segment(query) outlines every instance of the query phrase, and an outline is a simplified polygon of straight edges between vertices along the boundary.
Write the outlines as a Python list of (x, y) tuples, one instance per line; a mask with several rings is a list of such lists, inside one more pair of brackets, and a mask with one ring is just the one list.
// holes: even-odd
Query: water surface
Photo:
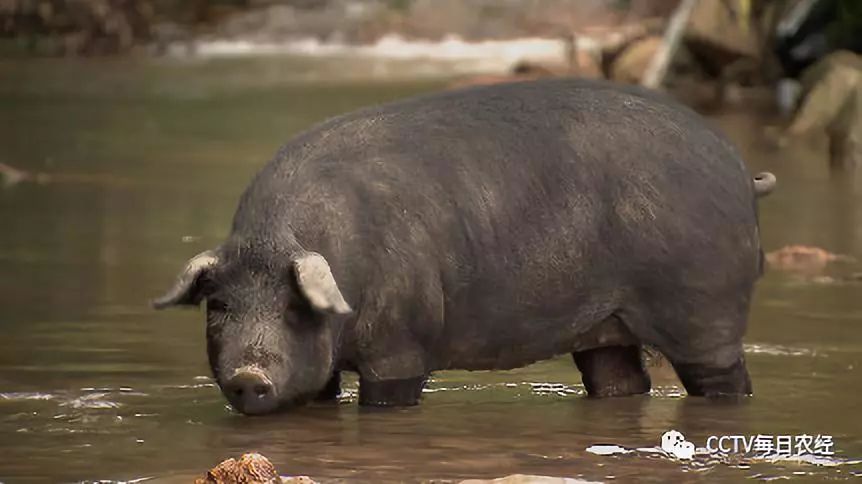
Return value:
[[(610, 443), (632, 448), (657, 445), (661, 433), (674, 427), (700, 446), (712, 434), (829, 434), (834, 438), (837, 460), (862, 458), (862, 377), (862, 301), (859, 283), (816, 282), (771, 270), (759, 284), (746, 343), (757, 397), (736, 405), (681, 398), (682, 389), (668, 369), (655, 369), (653, 396), (597, 401), (584, 398), (579, 375), (568, 356), (507, 372), (443, 372), (434, 376), (421, 407), (383, 411), (357, 408), (353, 379), (342, 404), (310, 407), (285, 415), (249, 419), (232, 413), (208, 377), (200, 311), (153, 312), (146, 301), (162, 291), (189, 256), (217, 244), (226, 233), (238, 197), (250, 178), (289, 136), (325, 117), (360, 106), (439, 88), (431, 82), (318, 82), (306, 62), (225, 60), (196, 63), (86, 62), (47, 61), (0, 64), (0, 162), (56, 175), (54, 183), (26, 183), (0, 190), (0, 482), (155, 479), (184, 482), (227, 457), (254, 449), (265, 454), (286, 474), (306, 474), (323, 481), (408, 481), (500, 476), (518, 472), (601, 480), (635, 478), (657, 482), (821, 477), (844, 478), (862, 472), (859, 464), (824, 466), (704, 458), (688, 464), (648, 455), (597, 456), (584, 451), (593, 444)], [(763, 243), (768, 250), (788, 244), (812, 244), (862, 259), (860, 192), (849, 180), (829, 176), (818, 142), (774, 155), (760, 143), (760, 119), (731, 113), (714, 119), (740, 144), (753, 171), (768, 169), (778, 174), (781, 189), (761, 202)], [(859, 264), (847, 263), (831, 269), (834, 277), (860, 270)]]

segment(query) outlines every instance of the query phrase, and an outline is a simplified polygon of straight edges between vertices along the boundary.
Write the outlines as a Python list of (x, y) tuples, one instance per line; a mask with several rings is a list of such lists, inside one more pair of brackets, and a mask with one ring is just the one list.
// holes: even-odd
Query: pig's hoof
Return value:
[(374, 381), (360, 378), (359, 399), (359, 404), (365, 406), (389, 407), (390, 406), (412, 406), (418, 404), (427, 378), (423, 376), (407, 379)]
[(582, 380), (587, 392), (590, 397), (617, 397), (648, 393), (651, 387), (651, 382), (649, 376), (644, 367), (640, 348), (636, 346), (612, 346), (576, 352), (573, 354), (575, 362), (582, 375)]

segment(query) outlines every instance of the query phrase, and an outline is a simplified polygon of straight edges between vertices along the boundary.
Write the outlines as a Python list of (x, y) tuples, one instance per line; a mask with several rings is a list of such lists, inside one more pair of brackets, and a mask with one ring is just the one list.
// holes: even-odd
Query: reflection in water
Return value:
[[(279, 79), (291, 65), (274, 66), (237, 60), (182, 66), (40, 62), (0, 66), (0, 161), (36, 172), (61, 173), (88, 183), (23, 184), (0, 191), (0, 456), (0, 480), (15, 481), (27, 476), (51, 480), (159, 478), (184, 482), (226, 457), (253, 450), (267, 454), (281, 471), (326, 480), (352, 479), (362, 481), (438, 479), (497, 476), (519, 472), (603, 480), (613, 477), (665, 481), (764, 479), (797, 475), (842, 478), (862, 471), (862, 424), (857, 417), (862, 381), (859, 376), (862, 347), (862, 309), (858, 283), (821, 284), (770, 271), (758, 286), (746, 348), (757, 396), (739, 403), (687, 399), (668, 367), (652, 367), (654, 389), (650, 396), (607, 400), (586, 399), (571, 358), (563, 357), (511, 372), (445, 372), (434, 376), (419, 407), (384, 411), (356, 407), (356, 379), (348, 379), (341, 404), (311, 406), (280, 415), (246, 419), (230, 411), (207, 375), (201, 314), (195, 311), (155, 313), (146, 306), (189, 256), (217, 243), (226, 232), (239, 194), (248, 180), (289, 136), (318, 119), (362, 105), (434, 88), (426, 84), (299, 84)], [(860, 192), (853, 183), (829, 175), (817, 145), (773, 155), (762, 148), (758, 138), (760, 119), (730, 114), (715, 118), (741, 146), (754, 171), (769, 170), (779, 175), (779, 189), (760, 202), (763, 240), (767, 250), (795, 243), (817, 246), (858, 259), (862, 256)], [(654, 446), (667, 429), (676, 429), (701, 447), (709, 435), (830, 434), (842, 465), (707, 457), (687, 464), (654, 454), (596, 455), (585, 450), (600, 443), (634, 449)], [(833, 270), (859, 272), (859, 263), (847, 263)]]

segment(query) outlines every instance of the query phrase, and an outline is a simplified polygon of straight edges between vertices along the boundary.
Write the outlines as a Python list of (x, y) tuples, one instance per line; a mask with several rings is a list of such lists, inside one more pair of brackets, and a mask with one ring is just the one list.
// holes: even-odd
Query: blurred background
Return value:
[[(421, 481), (496, 477), (517, 472), (569, 477), (656, 481), (850, 478), (862, 474), (862, 426), (859, 419), (862, 353), (862, 219), (859, 166), (862, 155), (862, 1), (851, 0), (0, 0), (0, 481), (190, 480), (221, 460), (253, 449), (267, 455), (284, 474), (307, 474), (323, 482)], [(363, 106), (432, 91), (558, 76), (600, 78), (662, 90), (702, 113), (738, 145), (752, 172), (768, 170), (778, 175), (778, 190), (760, 202), (761, 231), (770, 266), (756, 293), (746, 349), (757, 396), (745, 405), (714, 405), (687, 399), (670, 369), (652, 367), (655, 388), (651, 397), (601, 401), (587, 400), (571, 358), (563, 357), (510, 372), (445, 372), (433, 376), (421, 407), (379, 413), (356, 408), (356, 380), (347, 380), (341, 406), (305, 408), (287, 415), (248, 419), (231, 412), (209, 377), (200, 311), (153, 312), (146, 303), (165, 288), (188, 257), (217, 244), (227, 233), (238, 197), (251, 178), (289, 137), (325, 118)], [(651, 446), (671, 427), (701, 446), (709, 434), (830, 434), (837, 454), (818, 463), (713, 457), (684, 464), (644, 455), (598, 456), (584, 451), (595, 443), (613, 443), (633, 448)]]

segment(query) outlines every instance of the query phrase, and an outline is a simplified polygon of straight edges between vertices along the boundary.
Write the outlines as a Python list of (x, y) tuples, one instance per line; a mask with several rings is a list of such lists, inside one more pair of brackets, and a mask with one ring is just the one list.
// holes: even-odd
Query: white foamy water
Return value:
[[(714, 451), (699, 446), (695, 451), (693, 460), (687, 461), (696, 466), (712, 462), (725, 464), (742, 468), (746, 468), (759, 462), (772, 463), (788, 463), (823, 467), (854, 466), (862, 464), (862, 459), (851, 458), (835, 455), (802, 454), (797, 455), (759, 454), (750, 455), (746, 454), (730, 454)], [(630, 454), (646, 456), (657, 456), (673, 460), (680, 460), (658, 447), (645, 447), (632, 449), (614, 444), (595, 444), (586, 448), (585, 451), (594, 455), (605, 456), (625, 455)]]
[(597, 444), (586, 448), (586, 451), (593, 454), (605, 456), (610, 455), (627, 454), (633, 452), (633, 451), (617, 445), (609, 444)]
[(681, 398), (687, 395), (685, 391), (682, 387), (675, 385), (656, 385), (651, 388), (649, 394), (654, 397), (669, 398)]
[(217, 386), (215, 383), (198, 383), (194, 384), (190, 384), (168, 385), (161, 388), (176, 389), (190, 389), (209, 388), (213, 388)]
[(67, 406), (74, 409), (103, 409), (118, 408), (123, 405), (119, 403), (108, 399), (110, 395), (107, 393), (92, 393), (68, 400), (60, 404), (60, 406)]
[(581, 386), (575, 386), (558, 383), (530, 382), (526, 382), (531, 388), (531, 393), (538, 395), (574, 396), (581, 396), (586, 394), (585, 389)]
[(395, 33), (383, 37), (373, 44), (355, 45), (337, 42), (323, 42), (313, 38), (290, 40), (279, 42), (264, 42), (245, 39), (233, 40), (224, 39), (202, 40), (196, 44), (196, 55), (204, 57), (228, 57), (262, 55), (288, 55), (321, 58), (354, 58), (400, 60), (421, 60), (442, 62), (460, 66), (462, 70), (473, 72), (504, 72), (520, 60), (529, 60), (535, 62), (564, 63), (568, 57), (566, 43), (560, 39), (529, 38), (468, 42), (456, 36), (448, 36), (441, 41), (407, 40)]
[(774, 356), (822, 356), (813, 350), (806, 348), (796, 348), (779, 345), (761, 344), (747, 344), (743, 346), (745, 352), (751, 354), (762, 354)]
[(582, 385), (569, 385), (560, 383), (544, 382), (522, 382), (518, 383), (510, 382), (503, 383), (483, 384), (466, 384), (454, 386), (436, 386), (423, 388), (423, 393), (431, 393), (461, 391), (495, 391), (501, 389), (513, 389), (522, 388), (529, 391), (532, 395), (547, 396), (554, 395), (563, 397), (568, 396), (581, 396), (586, 394)]
[(498, 385), (484, 384), (469, 384), (471, 385), (449, 386), (444, 386), (426, 387), (422, 389), (422, 393), (432, 393), (456, 391), (480, 391), (493, 388)]
[(26, 400), (53, 400), (55, 397), (55, 395), (45, 393), (37, 392), (6, 392), (4, 393), (0, 393), (0, 400), (9, 400), (13, 401)]

